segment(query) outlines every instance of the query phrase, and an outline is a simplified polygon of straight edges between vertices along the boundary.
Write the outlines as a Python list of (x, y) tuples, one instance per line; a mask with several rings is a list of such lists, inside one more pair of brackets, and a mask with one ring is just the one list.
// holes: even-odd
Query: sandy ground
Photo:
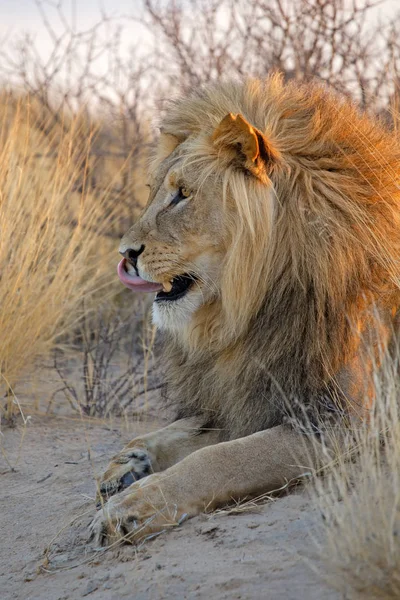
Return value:
[[(11, 472), (0, 454), (0, 596), (2, 600), (69, 600), (88, 597), (92, 600), (116, 600), (120, 598), (132, 598), (136, 600), (177, 599), (235, 599), (336, 600), (343, 597), (330, 589), (310, 567), (309, 556), (316, 553), (312, 538), (317, 535), (315, 513), (310, 507), (307, 491), (299, 490), (260, 507), (257, 511), (231, 515), (199, 516), (137, 548), (130, 546), (96, 553), (87, 542), (87, 525), (95, 511), (93, 501), (95, 487), (94, 476), (104, 468), (110, 456), (135, 435), (156, 427), (155, 421), (145, 424), (114, 421), (111, 425), (56, 417), (33, 417), (22, 445), (22, 452), (16, 471)], [(21, 430), (3, 430), (2, 445), (10, 461), (17, 459)], [(48, 564), (44, 557), (45, 550), (50, 545)], [(40, 565), (46, 565), (47, 571), (40, 572)], [(314, 557), (312, 564), (318, 568), (318, 562)]]

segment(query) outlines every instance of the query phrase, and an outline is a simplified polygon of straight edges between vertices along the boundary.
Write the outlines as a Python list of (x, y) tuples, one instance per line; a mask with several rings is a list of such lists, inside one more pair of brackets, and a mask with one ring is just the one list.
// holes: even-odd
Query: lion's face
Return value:
[[(138, 275), (145, 281), (158, 283), (164, 287), (156, 294), (153, 306), (153, 320), (161, 329), (175, 330), (181, 328), (202, 305), (213, 302), (220, 295), (221, 271), (226, 251), (223, 213), (221, 203), (222, 191), (218, 180), (214, 178), (212, 189), (209, 184), (206, 190), (197, 188), (195, 176), (188, 167), (183, 173), (179, 156), (175, 156), (162, 162), (158, 170), (152, 175), (149, 200), (146, 208), (140, 219), (122, 238), (120, 250), (127, 258), (126, 267), (128, 274)], [(136, 258), (130, 250), (140, 252)]]
[[(120, 279), (129, 287), (136, 290), (156, 292), (153, 307), (153, 320), (159, 328), (178, 333), (193, 320), (193, 316), (204, 306), (231, 310), (230, 322), (246, 312), (246, 305), (250, 308), (260, 276), (260, 257), (264, 255), (261, 246), (268, 242), (268, 226), (272, 192), (267, 172), (275, 158), (263, 135), (240, 116), (228, 114), (214, 130), (190, 133), (182, 139), (169, 132), (161, 136), (156, 157), (150, 177), (150, 195), (148, 203), (141, 217), (122, 239), (120, 249), (124, 259), (119, 268)], [(247, 197), (254, 198), (252, 207), (248, 202)], [(236, 298), (239, 304), (234, 307)]]

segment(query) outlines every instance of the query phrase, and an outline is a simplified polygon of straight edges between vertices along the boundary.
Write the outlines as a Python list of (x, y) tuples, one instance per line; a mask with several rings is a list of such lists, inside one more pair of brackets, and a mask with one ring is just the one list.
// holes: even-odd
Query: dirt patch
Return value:
[[(231, 516), (221, 515), (197, 517), (138, 548), (126, 546), (96, 554), (87, 542), (87, 525), (95, 511), (93, 499), (95, 489), (94, 475), (101, 472), (111, 455), (133, 436), (161, 425), (154, 421), (143, 423), (114, 422), (110, 425), (88, 421), (38, 417), (32, 419), (23, 446), (21, 459), (16, 472), (10, 472), (0, 456), (1, 489), (0, 494), (0, 587), (2, 599), (61, 600), (88, 598), (95, 600), (130, 598), (147, 600), (196, 598), (235, 599), (336, 600), (342, 596), (331, 590), (315, 575), (305, 559), (313, 550), (312, 536), (317, 533), (315, 519), (306, 492), (300, 490), (261, 507), (258, 511)], [(18, 430), (5, 430), (3, 444), (10, 457), (17, 453), (20, 436)], [(48, 572), (38, 573), (38, 568), (45, 563), (44, 552), (58, 532), (65, 527), (50, 546)]]

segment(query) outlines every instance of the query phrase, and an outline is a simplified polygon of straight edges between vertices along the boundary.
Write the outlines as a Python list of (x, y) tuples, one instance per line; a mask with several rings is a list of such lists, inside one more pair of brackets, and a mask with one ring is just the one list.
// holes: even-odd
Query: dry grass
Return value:
[(360, 599), (392, 600), (400, 597), (400, 430), (398, 360), (388, 360), (382, 372), (376, 370), (377, 404), (370, 421), (353, 430), (354, 442), (347, 453), (337, 455), (335, 465), (326, 476), (316, 481), (316, 503), (323, 517), (322, 525), (323, 535), (318, 548), (318, 556), (322, 559), (324, 566), (323, 576), (348, 599)]
[(90, 311), (91, 299), (100, 294), (103, 299), (120, 287), (114, 274), (117, 242), (104, 236), (110, 228), (116, 213), (107, 208), (107, 191), (95, 196), (87, 184), (89, 155), (94, 131), (90, 131), (79, 116), (69, 122), (67, 127), (46, 131), (35, 121), (28, 97), (17, 99), (4, 94), (0, 99), (0, 306), (0, 396), (9, 395), (5, 408), (6, 416), (10, 417), (15, 401), (12, 390), (23, 375), (33, 367), (37, 358), (47, 355), (56, 339), (74, 329), (82, 314), (83, 306)]

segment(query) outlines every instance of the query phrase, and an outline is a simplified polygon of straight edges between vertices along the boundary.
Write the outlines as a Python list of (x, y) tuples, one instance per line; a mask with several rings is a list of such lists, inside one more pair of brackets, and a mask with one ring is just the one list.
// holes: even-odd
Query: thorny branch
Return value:
[(72, 408), (89, 416), (108, 416), (112, 413), (121, 414), (136, 401), (147, 393), (161, 388), (154, 366), (153, 355), (154, 338), (150, 337), (143, 345), (143, 352), (139, 351), (138, 329), (138, 318), (122, 319), (118, 316), (111, 317), (99, 309), (95, 318), (85, 317), (80, 334), (79, 347), (82, 354), (79, 368), (81, 375), (78, 381), (69, 374), (68, 362), (59, 350), (54, 350), (54, 367), (63, 385), (54, 392), (48, 407), (50, 411), (56, 394), (63, 393)]

